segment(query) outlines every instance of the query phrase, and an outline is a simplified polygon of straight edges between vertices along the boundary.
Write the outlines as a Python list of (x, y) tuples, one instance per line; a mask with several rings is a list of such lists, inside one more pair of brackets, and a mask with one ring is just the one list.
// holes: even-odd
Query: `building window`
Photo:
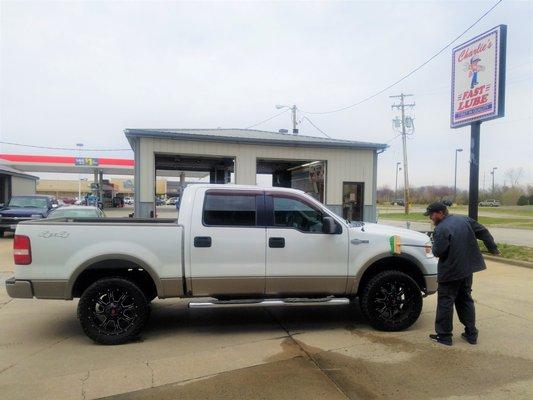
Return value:
[(322, 232), (322, 226), (323, 214), (302, 201), (296, 199), (283, 197), (273, 197), (274, 215), (274, 224), (278, 227), (287, 227), (296, 229), (305, 232)]
[(237, 195), (233, 193), (223, 194), (210, 194), (207, 191), (205, 199), (203, 214), (203, 221), (205, 225), (214, 226), (256, 226), (256, 195)]

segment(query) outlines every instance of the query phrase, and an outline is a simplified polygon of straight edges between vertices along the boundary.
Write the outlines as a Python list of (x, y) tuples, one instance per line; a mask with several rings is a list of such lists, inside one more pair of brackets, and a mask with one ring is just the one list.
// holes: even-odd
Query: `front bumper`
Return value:
[(12, 298), (33, 298), (33, 290), (30, 281), (21, 280), (17, 280), (13, 277), (5, 281), (6, 288), (8, 295)]
[(435, 275), (424, 275), (425, 280), (426, 284), (426, 295), (434, 294), (437, 290), (438, 286), (437, 279), (437, 274), (433, 274)]

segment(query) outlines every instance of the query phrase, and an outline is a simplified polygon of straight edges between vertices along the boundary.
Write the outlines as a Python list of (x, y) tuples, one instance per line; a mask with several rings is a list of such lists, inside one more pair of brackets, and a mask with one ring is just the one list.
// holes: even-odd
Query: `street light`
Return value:
[(499, 168), (497, 167), (493, 167), (491, 172), (492, 178), (492, 192), (493, 198), (495, 195), (495, 170)]
[(457, 154), (458, 152), (462, 152), (464, 150), (461, 148), (459, 148), (455, 150), (455, 165), (454, 184), (454, 196), (453, 200), (454, 202), (456, 201), (457, 187)]
[(401, 170), (401, 167), (399, 167), (401, 164), (401, 162), (397, 162), (396, 165), (396, 177), (395, 190), (394, 194), (395, 198), (394, 200), (398, 199), (397, 198), (398, 182), (398, 171)]
[[(81, 201), (81, 172), (78, 177), (78, 200)], [(78, 157), (81, 157), (81, 152), (83, 145), (84, 147), (83, 143), (76, 143), (76, 145), (78, 149)]]
[(296, 105), (293, 105), (292, 107), (284, 105), (276, 105), (275, 108), (279, 110), (280, 109), (287, 108), (291, 110), (292, 112), (293, 133), (295, 135), (299, 134), (298, 133), (297, 123), (298, 125), (298, 123), (296, 119), (296, 113), (297, 109)]

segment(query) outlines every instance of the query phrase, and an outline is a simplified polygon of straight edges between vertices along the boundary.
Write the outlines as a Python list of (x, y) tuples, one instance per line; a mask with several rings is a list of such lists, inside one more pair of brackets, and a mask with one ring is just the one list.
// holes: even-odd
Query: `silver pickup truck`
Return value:
[(436, 292), (437, 263), (431, 252), (431, 244), (427, 236), (414, 231), (374, 224), (352, 223), (343, 220), (314, 199), (297, 190), (281, 188), (264, 188), (228, 185), (194, 185), (187, 187), (183, 195), (178, 219), (111, 219), (65, 218), (23, 222), (17, 226), (14, 242), (15, 276), (6, 282), (8, 294), (16, 298), (67, 299), (79, 298), (78, 315), (82, 328), (91, 339), (104, 344), (123, 343), (138, 335), (147, 323), (151, 301), (156, 297), (207, 298), (190, 300), (190, 307), (231, 307), (345, 304), (358, 297), (363, 314), (374, 328), (391, 331), (406, 329), (416, 321), (421, 311), (423, 295)]

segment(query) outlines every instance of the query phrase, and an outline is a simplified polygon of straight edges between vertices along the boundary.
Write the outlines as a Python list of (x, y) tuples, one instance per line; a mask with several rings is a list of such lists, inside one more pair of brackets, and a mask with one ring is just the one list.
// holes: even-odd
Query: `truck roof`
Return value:
[(299, 193), (305, 193), (301, 190), (291, 188), (279, 187), (261, 187), (253, 185), (248, 185), (226, 184), (193, 184), (195, 185), (190, 185), (186, 187), (186, 189), (193, 188), (213, 188), (225, 190), (242, 190), (273, 191), (288, 192)]

